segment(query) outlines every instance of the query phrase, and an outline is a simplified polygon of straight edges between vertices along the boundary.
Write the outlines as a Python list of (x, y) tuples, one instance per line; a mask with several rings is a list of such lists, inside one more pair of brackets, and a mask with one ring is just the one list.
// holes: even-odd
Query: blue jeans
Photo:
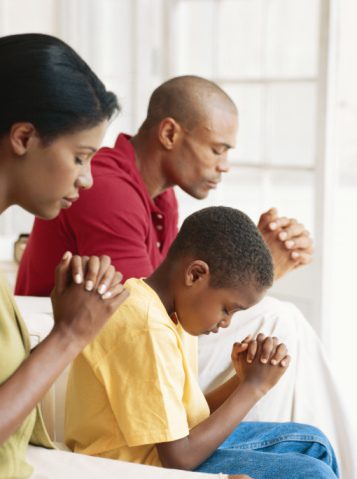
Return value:
[(243, 422), (236, 429), (208, 459), (198, 467), (196, 471), (212, 473), (239, 474), (248, 474), (254, 479), (335, 479), (339, 477), (337, 462), (334, 451), (327, 438), (316, 428), (308, 425), (292, 423)]

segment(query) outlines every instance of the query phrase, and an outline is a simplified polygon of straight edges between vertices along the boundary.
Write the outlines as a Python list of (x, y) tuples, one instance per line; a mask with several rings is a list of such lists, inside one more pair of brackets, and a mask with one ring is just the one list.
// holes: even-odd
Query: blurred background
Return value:
[[(79, 52), (120, 99), (123, 111), (113, 122), (103, 143), (111, 146), (119, 131), (134, 133), (144, 119), (150, 92), (169, 77), (184, 74), (197, 74), (216, 81), (233, 97), (240, 111), (240, 128), (236, 150), (230, 156), (231, 168), (219, 188), (204, 201), (195, 200), (179, 191), (181, 221), (188, 214), (207, 205), (223, 204), (240, 208), (257, 221), (262, 212), (273, 206), (277, 207), (280, 214), (295, 218), (304, 223), (313, 235), (316, 250), (313, 264), (289, 275), (274, 286), (272, 294), (284, 300), (292, 301), (304, 312), (324, 343), (347, 401), (351, 407), (357, 403), (357, 387), (354, 352), (357, 339), (357, 317), (354, 297), (357, 283), (357, 221), (357, 2), (353, 0), (0, 0), (0, 35), (27, 32), (49, 33), (62, 38)], [(16, 271), (13, 261), (13, 246), (20, 233), (30, 233), (33, 218), (19, 208), (13, 206), (0, 218), (0, 261), (12, 280)], [(357, 411), (351, 419), (357, 426)]]

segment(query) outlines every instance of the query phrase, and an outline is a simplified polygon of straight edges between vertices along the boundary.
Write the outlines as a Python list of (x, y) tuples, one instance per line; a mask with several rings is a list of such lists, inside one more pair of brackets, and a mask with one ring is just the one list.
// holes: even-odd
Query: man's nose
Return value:
[(225, 154), (225, 155), (221, 157), (217, 166), (217, 170), (221, 173), (225, 173), (229, 171), (229, 164), (227, 154)]

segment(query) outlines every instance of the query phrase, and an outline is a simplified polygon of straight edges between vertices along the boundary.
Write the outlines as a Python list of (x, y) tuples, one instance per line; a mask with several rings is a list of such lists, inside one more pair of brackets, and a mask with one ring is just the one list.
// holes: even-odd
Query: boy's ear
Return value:
[(175, 146), (179, 140), (182, 135), (183, 130), (179, 123), (171, 117), (167, 117), (162, 120), (159, 125), (158, 134), (159, 140), (162, 146), (167, 150), (172, 150)]
[(208, 282), (210, 278), (210, 272), (209, 267), (207, 263), (201, 260), (193, 260), (188, 266), (186, 270), (185, 279), (186, 286), (191, 286), (199, 282)]
[(28, 122), (23, 122), (19, 123), (15, 123), (11, 126), (9, 134), (9, 139), (11, 147), (14, 153), (19, 156), (22, 156), (27, 153), (32, 140), (34, 138), (37, 136), (37, 132), (33, 124)]

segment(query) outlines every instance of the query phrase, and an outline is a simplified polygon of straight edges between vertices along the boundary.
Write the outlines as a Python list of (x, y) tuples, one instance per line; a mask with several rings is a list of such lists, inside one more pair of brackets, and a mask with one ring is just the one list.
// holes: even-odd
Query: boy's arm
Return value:
[(192, 429), (189, 435), (184, 438), (174, 441), (157, 444), (158, 453), (163, 467), (188, 470), (193, 470), (206, 460), (234, 430), (251, 408), (263, 395), (261, 391), (247, 383), (239, 386), (228, 398), (225, 402), (204, 421)]
[[(252, 352), (256, 351), (252, 362), (248, 356), (248, 351), (241, 353), (241, 343), (236, 343), (233, 348), (232, 359), (240, 378), (240, 383), (222, 404), (204, 421), (192, 429), (189, 435), (179, 440), (157, 444), (157, 447), (161, 462), (164, 467), (192, 470), (207, 459), (234, 430), (246, 415), (254, 404), (270, 389), (275, 385), (285, 371), (289, 361), (286, 348), (283, 344), (278, 345), (276, 339), (259, 335), (253, 343)], [(233, 377), (221, 389), (215, 400), (217, 405), (219, 393), (223, 397), (230, 387), (233, 388), (235, 381)], [(268, 360), (264, 362), (265, 358), (267, 356)]]
[(236, 374), (221, 385), (205, 394), (205, 397), (210, 409), (211, 414), (222, 405), (227, 398), (236, 390), (240, 383), (238, 376)]
[[(205, 397), (210, 409), (211, 414), (219, 407), (223, 404), (226, 399), (231, 395), (240, 384), (240, 379), (236, 373), (234, 376), (221, 385), (205, 394)], [(245, 338), (242, 342), (235, 343), (235, 355), (242, 353), (247, 350), (246, 359), (248, 363), (253, 361), (257, 352), (258, 341), (263, 341), (265, 338), (261, 333), (256, 340), (250, 335)], [(270, 359), (269, 357), (270, 353), (269, 348), (261, 350), (260, 361), (263, 363), (269, 359), (272, 361), (281, 362), (282, 357), (277, 349)]]

